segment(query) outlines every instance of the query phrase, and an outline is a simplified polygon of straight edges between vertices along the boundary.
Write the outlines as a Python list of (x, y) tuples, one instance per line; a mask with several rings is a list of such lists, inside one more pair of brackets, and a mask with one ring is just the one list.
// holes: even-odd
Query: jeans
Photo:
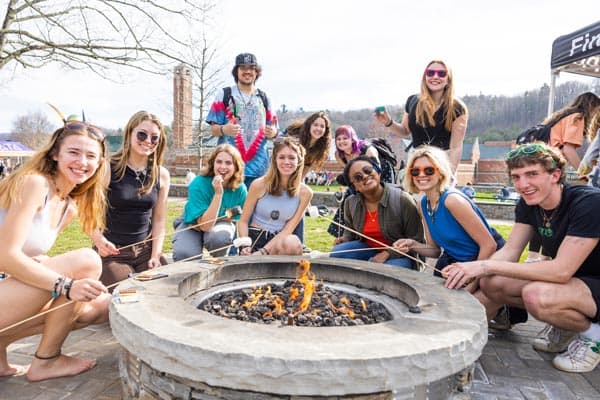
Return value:
[[(336, 258), (353, 259), (367, 261), (381, 251), (370, 248), (365, 242), (356, 240), (356, 241), (345, 242), (334, 246), (330, 257)], [(415, 269), (413, 261), (405, 257), (400, 257), (396, 258), (389, 258), (383, 263), (386, 264), (411, 269)], [(345, 251), (336, 254), (339, 251)], [(364, 250), (362, 249), (370, 249), (368, 250)]]
[(199, 231), (192, 229), (182, 230), (190, 226), (181, 220), (174, 229), (178, 232), (173, 236), (173, 257), (174, 261), (179, 261), (202, 254), (204, 246), (210, 252), (217, 249), (221, 249), (210, 254), (215, 257), (225, 256), (230, 249), (225, 247), (232, 244), (235, 236), (235, 225), (230, 222), (217, 222), (210, 231), (206, 232)]

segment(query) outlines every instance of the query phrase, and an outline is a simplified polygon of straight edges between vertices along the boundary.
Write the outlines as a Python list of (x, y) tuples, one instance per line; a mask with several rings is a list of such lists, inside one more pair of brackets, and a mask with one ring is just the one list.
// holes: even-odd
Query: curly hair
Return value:
[(224, 184), (224, 188), (229, 189), (236, 189), (244, 182), (244, 167), (245, 165), (239, 152), (236, 148), (229, 144), (221, 144), (216, 147), (211, 154), (205, 166), (201, 169), (200, 174), (206, 176), (215, 177), (214, 166), (215, 160), (219, 153), (224, 152), (230, 155), (232, 158), (235, 171), (231, 178), (226, 182)]
[[(326, 160), (327, 158), (331, 141), (330, 128), (331, 124), (329, 118), (325, 112), (320, 111), (312, 114), (304, 121), (299, 137), (300, 144), (306, 149), (306, 156), (304, 162), (305, 169), (311, 168), (311, 169), (316, 170), (320, 169)], [(312, 124), (319, 118), (323, 119), (325, 123), (325, 132), (311, 147), (310, 143), (312, 138), (310, 132)]]

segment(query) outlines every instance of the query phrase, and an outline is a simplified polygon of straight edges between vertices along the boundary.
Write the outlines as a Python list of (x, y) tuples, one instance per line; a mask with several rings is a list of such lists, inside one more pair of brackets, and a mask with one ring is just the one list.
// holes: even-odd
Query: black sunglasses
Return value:
[(363, 181), (364, 180), (373, 173), (374, 169), (372, 166), (365, 166), (362, 168), (362, 172), (366, 175), (364, 175), (359, 172), (355, 174), (352, 176), (353, 180), (352, 183), (355, 184)]
[(66, 130), (75, 131), (86, 131), (91, 134), (103, 144), (105, 140), (105, 136), (100, 129), (94, 126), (81, 121), (66, 121), (64, 126)]
[[(149, 136), (147, 132), (141, 130), (136, 132), (136, 137), (138, 141), (142, 142), (146, 141)], [(153, 145), (157, 144), (159, 142), (160, 136), (158, 135), (152, 135), (151, 137), (150, 135), (150, 140)]]
[(433, 166), (428, 166), (426, 167), (411, 167), (409, 171), (411, 176), (415, 177), (419, 176), (422, 172), (427, 176), (431, 176), (435, 174), (437, 170), (437, 168)]

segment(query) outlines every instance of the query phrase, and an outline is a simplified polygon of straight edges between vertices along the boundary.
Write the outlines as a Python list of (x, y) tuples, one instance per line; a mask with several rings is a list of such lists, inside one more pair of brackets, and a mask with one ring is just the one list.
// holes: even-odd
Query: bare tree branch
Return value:
[(53, 62), (72, 68), (88, 68), (106, 78), (108, 68), (111, 64), (122, 65), (149, 72), (162, 73), (176, 64), (183, 63), (194, 66), (193, 61), (187, 60), (184, 55), (189, 48), (186, 38), (189, 28), (205, 21), (205, 15), (215, 6), (210, 1), (176, 0), (163, 1), (149, 0), (69, 0), (58, 2), (51, 0), (8, 0), (5, 15), (0, 28), (0, 70), (12, 63), (27, 68), (38, 68)]

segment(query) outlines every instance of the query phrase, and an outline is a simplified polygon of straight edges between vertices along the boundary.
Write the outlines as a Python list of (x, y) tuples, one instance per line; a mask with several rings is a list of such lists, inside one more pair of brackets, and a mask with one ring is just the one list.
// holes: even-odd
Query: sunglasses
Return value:
[(353, 184), (362, 182), (364, 180), (368, 177), (373, 173), (374, 169), (372, 166), (365, 166), (362, 168), (362, 172), (366, 175), (364, 175), (359, 172), (353, 175), (353, 180), (352, 182)]
[(440, 78), (444, 78), (447, 76), (447, 72), (446, 70), (430, 69), (426, 69), (425, 72), (426, 76), (429, 77), (433, 77), (437, 74), (438, 77)]
[[(136, 131), (136, 137), (138, 141), (142, 142), (146, 141), (149, 136), (145, 131)], [(150, 138), (151, 144), (155, 145), (159, 142), (160, 136), (158, 135), (151, 135)]]
[(98, 128), (92, 125), (79, 121), (67, 121), (64, 126), (66, 130), (75, 131), (86, 131), (89, 133), (102, 143), (105, 141), (105, 136), (102, 131)]
[(539, 152), (545, 153), (549, 153), (549, 150), (544, 145), (537, 143), (533, 143), (535, 144), (530, 144), (521, 146), (509, 151), (506, 155), (506, 160), (510, 160), (520, 155), (530, 155), (535, 154)]
[(409, 169), (410, 175), (414, 177), (416, 177), (423, 173), (427, 176), (431, 176), (435, 174), (437, 171), (437, 167), (433, 166), (428, 166), (426, 167), (413, 167)]

